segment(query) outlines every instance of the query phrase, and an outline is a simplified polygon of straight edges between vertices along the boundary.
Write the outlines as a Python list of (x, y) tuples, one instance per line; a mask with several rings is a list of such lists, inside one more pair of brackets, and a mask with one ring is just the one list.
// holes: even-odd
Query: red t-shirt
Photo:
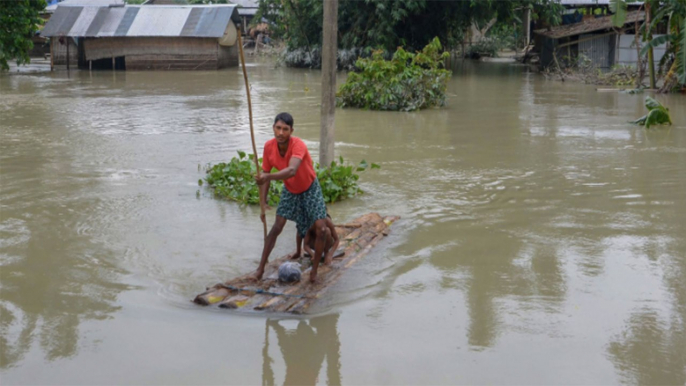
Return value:
[(310, 187), (316, 176), (311, 157), (305, 143), (299, 138), (291, 136), (285, 156), (281, 156), (278, 149), (278, 144), (275, 138), (267, 141), (264, 147), (263, 160), (262, 167), (264, 172), (270, 172), (273, 166), (280, 171), (287, 168), (292, 157), (301, 159), (302, 161), (294, 177), (284, 180), (284, 184), (288, 191), (294, 194), (299, 194), (304, 192)]

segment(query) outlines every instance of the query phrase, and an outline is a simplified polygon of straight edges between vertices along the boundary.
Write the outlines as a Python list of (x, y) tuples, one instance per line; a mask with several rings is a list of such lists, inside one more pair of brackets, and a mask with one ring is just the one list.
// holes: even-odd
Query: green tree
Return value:
[(13, 0), (9, 1), (0, 1), (0, 70), (9, 70), (8, 61), (15, 59), (18, 65), (31, 62), (27, 52), (34, 46), (31, 40), (42, 23), (39, 13), (44, 10), (47, 4), (45, 0)]
[[(366, 0), (362, 1), (348, 0), (340, 0), (339, 5), (338, 23), (339, 33), (338, 46), (342, 49), (363, 48), (367, 47), (380, 48), (392, 53), (400, 45), (411, 51), (420, 50), (437, 36), (447, 49), (458, 47), (462, 41), (465, 33), (472, 24), (484, 24), (495, 17), (501, 22), (519, 21), (519, 16), (524, 8), (533, 8), (540, 18), (546, 19), (555, 24), (555, 17), (559, 22), (560, 4), (555, 0), (516, 0), (508, 1), (486, 0), (444, 1), (416, 0)], [(303, 48), (312, 49), (321, 45), (322, 17), (323, 8), (321, 0), (261, 0), (256, 20), (266, 19), (270, 22), (273, 34), (285, 40), (289, 49)], [(557, 12), (549, 12), (552, 8)]]

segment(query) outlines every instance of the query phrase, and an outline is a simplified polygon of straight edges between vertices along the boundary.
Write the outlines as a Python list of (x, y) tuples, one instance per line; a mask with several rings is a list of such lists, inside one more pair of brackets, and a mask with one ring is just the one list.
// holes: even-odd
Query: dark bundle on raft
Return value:
[[(390, 225), (399, 218), (394, 216), (382, 217), (376, 213), (370, 213), (362, 216), (349, 223), (335, 226), (341, 243), (342, 253), (337, 253), (331, 266), (320, 264), (318, 271), (317, 280), (314, 284), (304, 279), (295, 283), (283, 283), (278, 280), (278, 267), (289, 259), (287, 255), (270, 262), (266, 267), (263, 280), (256, 282), (252, 277), (252, 273), (235, 278), (224, 283), (216, 284), (197, 296), (193, 301), (201, 305), (217, 305), (222, 308), (276, 312), (303, 313), (330, 287), (338, 280), (344, 271), (368, 253), (390, 230)], [(309, 278), (309, 265), (302, 262), (303, 278)]]

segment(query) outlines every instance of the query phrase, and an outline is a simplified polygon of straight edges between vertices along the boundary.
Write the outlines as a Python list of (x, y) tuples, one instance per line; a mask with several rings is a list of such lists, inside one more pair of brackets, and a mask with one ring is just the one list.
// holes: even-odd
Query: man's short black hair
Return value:
[(290, 114), (286, 112), (283, 112), (278, 114), (275, 118), (274, 123), (275, 125), (278, 121), (282, 121), (286, 124), (293, 128), (294, 120), (291, 114)]

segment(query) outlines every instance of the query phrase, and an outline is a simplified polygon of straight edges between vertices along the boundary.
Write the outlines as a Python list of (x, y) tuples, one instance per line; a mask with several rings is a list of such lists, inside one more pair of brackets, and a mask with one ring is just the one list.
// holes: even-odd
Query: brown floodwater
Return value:
[[(349, 271), (306, 317), (240, 313), (196, 306), (189, 301), (206, 286), (255, 269), (263, 245), (259, 209), (217, 199), (199, 183), (204, 165), (224, 161), (250, 146), (247, 108), (240, 69), (212, 72), (83, 72), (0, 76), (0, 376), (3, 384), (676, 384), (686, 384), (686, 96), (658, 96), (671, 109), (674, 125), (648, 131), (626, 122), (644, 114), (643, 95), (597, 92), (593, 86), (550, 81), (519, 66), (469, 63), (456, 65), (445, 108), (412, 113), (373, 112), (350, 109), (336, 111), (336, 153), (348, 160), (380, 163), (381, 169), (361, 173), (364, 195), (330, 206), (332, 217), (340, 223), (371, 211), (402, 216), (389, 237)], [(271, 136), (271, 121), (276, 113), (287, 110), (295, 116), (295, 134), (304, 139), (316, 159), (319, 134), (320, 72), (279, 68), (265, 62), (249, 66), (258, 148)], [(287, 226), (272, 256), (293, 250), (295, 227)]]

